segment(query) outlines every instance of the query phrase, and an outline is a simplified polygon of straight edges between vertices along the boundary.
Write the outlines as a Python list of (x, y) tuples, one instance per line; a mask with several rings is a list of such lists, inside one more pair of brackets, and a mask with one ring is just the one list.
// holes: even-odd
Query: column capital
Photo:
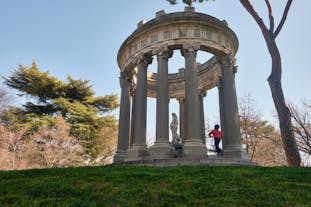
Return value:
[(120, 74), (119, 81), (120, 79), (120, 85), (122, 89), (128, 87), (132, 86), (133, 82), (133, 75), (131, 71), (124, 71), (120, 72)]
[(159, 58), (162, 58), (167, 60), (172, 57), (173, 53), (173, 50), (169, 49), (168, 46), (163, 46), (163, 47), (153, 50), (153, 55), (157, 55), (157, 59), (159, 60)]
[(222, 65), (226, 67), (234, 68), (236, 63), (236, 60), (232, 54), (230, 54), (226, 55), (218, 56), (217, 59), (221, 64)]
[(183, 56), (187, 56), (191, 54), (195, 54), (196, 56), (196, 53), (199, 49), (200, 48), (199, 44), (183, 44), (181, 51), (181, 55)]
[(140, 54), (138, 58), (137, 59), (137, 65), (140, 64), (144, 65), (142, 66), (146, 68), (147, 68), (150, 63), (151, 65), (152, 61), (152, 56), (150, 55), (144, 54)]

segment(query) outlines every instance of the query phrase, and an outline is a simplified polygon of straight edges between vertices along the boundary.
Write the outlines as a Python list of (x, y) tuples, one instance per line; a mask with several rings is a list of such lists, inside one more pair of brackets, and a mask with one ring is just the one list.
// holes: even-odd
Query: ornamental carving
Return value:
[(144, 54), (140, 54), (137, 60), (137, 65), (141, 65), (145, 68), (147, 69), (148, 65), (152, 63), (152, 56), (150, 55)]
[(172, 57), (173, 53), (173, 50), (170, 49), (166, 46), (163, 47), (158, 49), (157, 49), (152, 52), (152, 54), (157, 55), (157, 59), (159, 60), (159, 58), (167, 60), (171, 57)]
[(124, 71), (120, 73), (120, 79), (119, 77), (120, 83), (121, 88), (124, 88), (131, 87), (133, 82), (132, 78), (133, 76), (131, 71)]

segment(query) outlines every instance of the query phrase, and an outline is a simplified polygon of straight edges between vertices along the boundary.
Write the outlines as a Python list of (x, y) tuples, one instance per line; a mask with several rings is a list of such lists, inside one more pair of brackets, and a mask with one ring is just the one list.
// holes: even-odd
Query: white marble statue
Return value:
[(172, 113), (172, 122), (170, 123), (170, 127), (172, 135), (173, 140), (172, 141), (173, 144), (177, 144), (177, 143), (181, 144), (182, 142), (181, 138), (180, 137), (177, 132), (178, 126), (178, 119), (176, 113)]

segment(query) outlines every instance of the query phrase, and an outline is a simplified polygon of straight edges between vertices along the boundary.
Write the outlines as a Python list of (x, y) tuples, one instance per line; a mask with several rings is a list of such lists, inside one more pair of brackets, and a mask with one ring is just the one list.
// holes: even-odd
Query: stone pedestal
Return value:
[(243, 149), (241, 145), (228, 145), (224, 147), (224, 153), (223, 157), (226, 158), (234, 159), (249, 160), (249, 158), (247, 154), (244, 149)]

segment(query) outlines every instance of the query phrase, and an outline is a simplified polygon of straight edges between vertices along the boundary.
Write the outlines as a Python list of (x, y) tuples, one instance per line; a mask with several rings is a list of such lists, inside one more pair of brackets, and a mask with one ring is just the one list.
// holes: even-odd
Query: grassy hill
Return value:
[(276, 206), (311, 206), (311, 168), (293, 168), (233, 167), (189, 166), (167, 167), (119, 166), (111, 166), (75, 168), (0, 172), (0, 206), (45, 206), (70, 206), (74, 207), (83, 206), (211, 206), (215, 207), (224, 206), (263, 206), (267, 207)]

